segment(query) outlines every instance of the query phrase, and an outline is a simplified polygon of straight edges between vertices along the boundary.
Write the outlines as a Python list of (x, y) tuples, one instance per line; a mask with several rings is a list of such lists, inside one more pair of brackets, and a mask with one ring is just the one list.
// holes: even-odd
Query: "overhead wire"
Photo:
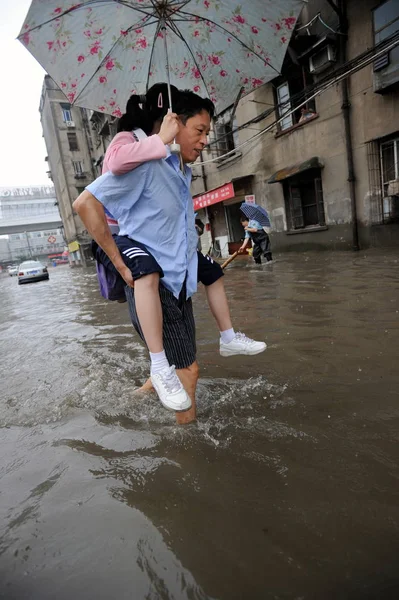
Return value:
[[(376, 60), (380, 56), (388, 52), (399, 45), (399, 33), (381, 43), (370, 51), (367, 51), (344, 64), (332, 74), (326, 77), (310, 89), (312, 93), (306, 94), (306, 98), (293, 108), (288, 110), (272, 123), (257, 133), (228, 152), (220, 156), (204, 161), (191, 164), (195, 167), (218, 162), (232, 155), (258, 138), (273, 129), (276, 125), (295, 112), (312, 100), (352, 74), (360, 70)], [(243, 129), (260, 117), (258, 116), (232, 131), (226, 135), (231, 135)], [(262, 120), (275, 111), (275, 107), (263, 112)], [(209, 145), (215, 144), (217, 140), (210, 143)], [(223, 136), (219, 139), (222, 139), (227, 136)], [(277, 107), (282, 107), (280, 103)], [(305, 91), (300, 93), (304, 95)], [(377, 52), (374, 51), (378, 48)]]

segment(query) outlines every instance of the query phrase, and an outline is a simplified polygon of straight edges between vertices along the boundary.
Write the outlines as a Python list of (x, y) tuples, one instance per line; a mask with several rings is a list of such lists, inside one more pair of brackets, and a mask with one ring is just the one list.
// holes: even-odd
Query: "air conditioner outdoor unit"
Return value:
[(75, 126), (75, 125), (74, 121), (66, 121), (66, 126), (70, 128), (74, 128)]
[(309, 59), (309, 69), (311, 73), (319, 73), (325, 70), (331, 66), (336, 60), (336, 55), (334, 47), (330, 43), (324, 47), (324, 48), (313, 55)]

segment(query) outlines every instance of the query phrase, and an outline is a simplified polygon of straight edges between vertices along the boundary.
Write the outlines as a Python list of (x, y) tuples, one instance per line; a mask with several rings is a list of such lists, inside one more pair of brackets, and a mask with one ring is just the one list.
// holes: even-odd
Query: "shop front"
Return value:
[(242, 214), (240, 210), (241, 203), (245, 201), (247, 196), (252, 195), (252, 176), (248, 176), (243, 178), (237, 179), (220, 187), (195, 197), (194, 200), (194, 210), (198, 212), (198, 216), (207, 224), (207, 228), (210, 232), (212, 241), (220, 253), (223, 258), (228, 256), (236, 251), (240, 246), (244, 237), (244, 232), (240, 220)]

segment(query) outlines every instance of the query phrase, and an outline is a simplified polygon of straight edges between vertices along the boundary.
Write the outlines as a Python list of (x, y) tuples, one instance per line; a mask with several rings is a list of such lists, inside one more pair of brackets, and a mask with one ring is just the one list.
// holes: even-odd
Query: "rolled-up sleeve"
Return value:
[[(98, 178), (86, 187), (86, 190), (90, 192), (111, 214), (114, 218), (118, 220), (126, 209), (125, 205), (122, 199), (129, 195), (131, 189), (131, 181), (128, 174), (121, 176), (116, 176), (109, 172)], [(137, 182), (135, 186), (136, 198), (139, 196), (146, 184), (147, 174), (144, 165), (142, 171), (142, 176)]]

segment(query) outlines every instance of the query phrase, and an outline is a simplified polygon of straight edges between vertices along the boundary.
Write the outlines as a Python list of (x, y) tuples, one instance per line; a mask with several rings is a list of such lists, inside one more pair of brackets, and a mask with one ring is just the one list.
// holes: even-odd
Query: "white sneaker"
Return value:
[(220, 352), (221, 356), (226, 357), (236, 355), (255, 355), (265, 351), (267, 347), (266, 343), (253, 340), (249, 338), (244, 334), (240, 332), (237, 332), (234, 339), (229, 343), (223, 343), (220, 340)]
[(151, 380), (154, 387), (163, 406), (169, 410), (174, 411), (184, 411), (191, 408), (191, 400), (182, 385), (176, 374), (174, 365), (161, 370), (160, 372), (151, 374)]

